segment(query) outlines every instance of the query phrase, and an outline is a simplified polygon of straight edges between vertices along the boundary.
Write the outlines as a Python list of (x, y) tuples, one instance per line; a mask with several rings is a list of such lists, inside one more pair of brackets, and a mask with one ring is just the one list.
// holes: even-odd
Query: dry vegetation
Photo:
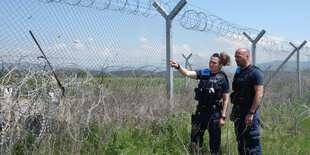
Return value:
[[(189, 146), (190, 122), (190, 114), (194, 111), (196, 103), (193, 96), (193, 88), (197, 85), (196, 81), (191, 80), (187, 89), (183, 89), (183, 78), (175, 78), (175, 100), (171, 106), (165, 97), (165, 83), (163, 78), (118, 78), (114, 77), (95, 78), (87, 71), (74, 65), (70, 66), (57, 72), (61, 82), (65, 89), (64, 97), (55, 79), (49, 71), (29, 70), (20, 73), (21, 68), (13, 68), (1, 77), (1, 147), (1, 153), (8, 154), (33, 153), (47, 154), (82, 154), (86, 153), (95, 154), (125, 154), (129, 153), (164, 154), (187, 154)], [(310, 137), (306, 132), (309, 128), (309, 102), (310, 94), (305, 92), (304, 98), (297, 99), (296, 94), (291, 88), (295, 88), (294, 78), (290, 79), (294, 74), (283, 77), (278, 76), (265, 90), (261, 113), (262, 121), (262, 140), (264, 152), (275, 154), (283, 154), (280, 148), (291, 143), (290, 139), (286, 143), (279, 142), (286, 137), (297, 140), (299, 144), (294, 144), (291, 152), (297, 154), (309, 151), (305, 149)], [(232, 122), (227, 122), (223, 130), (223, 152), (236, 154), (236, 146)], [(309, 78), (305, 78), (303, 82), (304, 86), (309, 86)], [(206, 141), (204, 151), (208, 153), (208, 145)], [(277, 147), (269, 147), (270, 142)]]

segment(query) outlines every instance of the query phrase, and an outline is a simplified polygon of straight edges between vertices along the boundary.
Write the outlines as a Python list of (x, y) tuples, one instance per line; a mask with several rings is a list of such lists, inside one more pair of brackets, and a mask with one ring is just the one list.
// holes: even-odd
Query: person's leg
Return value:
[(221, 141), (221, 130), (218, 126), (218, 124), (220, 113), (218, 112), (213, 112), (213, 113), (209, 122), (208, 123), (209, 141), (209, 145), (211, 154), (221, 154), (221, 147), (220, 149)]
[(257, 109), (255, 114), (253, 118), (252, 124), (249, 126), (247, 128), (245, 136), (246, 140), (245, 145), (246, 150), (246, 154), (257, 155), (261, 155), (262, 153), (260, 139), (260, 111), (261, 110)]
[(245, 153), (245, 127), (246, 127), (245, 125), (243, 113), (240, 111), (236, 111), (235, 116), (235, 120), (234, 124), (235, 130), (235, 134), (238, 146), (237, 146), (239, 154), (242, 155), (246, 154)]
[(203, 140), (204, 130), (202, 128), (202, 120), (201, 115), (194, 114), (193, 116), (192, 114), (192, 120), (191, 137), (191, 150), (196, 152), (196, 151), (201, 149), (203, 144)]

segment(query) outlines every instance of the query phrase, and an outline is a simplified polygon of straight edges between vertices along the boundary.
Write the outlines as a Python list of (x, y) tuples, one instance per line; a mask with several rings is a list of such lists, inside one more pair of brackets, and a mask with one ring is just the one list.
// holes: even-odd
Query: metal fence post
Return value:
[[(294, 48), (294, 49), (290, 54), (281, 64), (277, 69), (270, 77), (265, 84), (266, 87), (272, 79), (273, 77), (274, 79), (274, 77), (280, 70), (287, 62), (293, 55), (296, 51), (301, 49), (307, 42), (305, 40), (298, 48)], [(291, 43), (290, 43), (291, 45), (293, 44)]]
[(259, 34), (254, 40), (245, 32), (243, 32), (243, 36), (244, 34), (245, 36), (252, 44), (252, 53), (251, 57), (252, 55), (252, 60), (251, 64), (256, 65), (256, 45), (257, 43), (266, 32), (265, 30), (262, 30)]
[(172, 52), (173, 52), (171, 47), (172, 34), (171, 30), (172, 26), (172, 21), (173, 19), (186, 4), (187, 3), (186, 0), (181, 0), (176, 6), (169, 14), (160, 6), (158, 2), (154, 2), (153, 5), (161, 15), (165, 18), (166, 22), (166, 64), (167, 76), (166, 74), (167, 80), (167, 97), (171, 104), (173, 101), (173, 72), (170, 66), (170, 58), (171, 60), (173, 55)]
[[(303, 47), (299, 48), (299, 47), (297, 48), (294, 44), (290, 42), (290, 45), (293, 46), (294, 49), (296, 49), (297, 55), (297, 94), (299, 98), (302, 96), (301, 91), (301, 82), (300, 67), (300, 49)], [(306, 42), (305, 40), (304, 42)]]

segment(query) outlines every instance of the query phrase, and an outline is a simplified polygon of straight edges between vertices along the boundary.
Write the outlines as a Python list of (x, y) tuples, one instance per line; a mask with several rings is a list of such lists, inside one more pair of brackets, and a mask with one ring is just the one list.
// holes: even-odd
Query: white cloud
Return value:
[(74, 45), (77, 50), (85, 50), (85, 46), (84, 43), (83, 43), (79, 40), (74, 40), (73, 43), (74, 41)]
[(145, 43), (149, 42), (148, 41), (148, 39), (144, 37), (141, 37), (139, 38), (140, 42)]
[(73, 52), (66, 44), (62, 43), (58, 44), (54, 44), (50, 46), (43, 47), (43, 50), (47, 52), (45, 53), (49, 56), (56, 56), (58, 57), (63, 56), (67, 54), (72, 54)]
[(190, 48), (188, 44), (184, 44), (182, 45), (183, 49), (185, 49), (186, 51), (190, 51)]
[(229, 38), (223, 37), (218, 37), (213, 40), (217, 43), (223, 44), (229, 48), (226, 48), (226, 50), (232, 51), (230, 50), (234, 51), (239, 48), (243, 48), (241, 47), (247, 48), (251, 47), (251, 45), (250, 41), (245, 40), (241, 41), (236, 41)]
[(209, 60), (210, 56), (211, 55), (216, 52), (209, 50), (205, 50), (195, 53), (201, 57), (208, 58)]
[(173, 51), (175, 55), (180, 55), (184, 54), (185, 55), (189, 55), (191, 52), (191, 50), (188, 44), (178, 45), (174, 44), (176, 45), (173, 45)]
[(106, 59), (111, 57), (112, 55), (112, 51), (113, 53), (112, 49), (108, 48), (97, 48), (99, 49), (94, 49), (94, 55), (98, 54), (100, 57)]
[(272, 40), (272, 41), (283, 42), (287, 42), (289, 41), (284, 38), (285, 37), (278, 36), (269, 36), (265, 37), (262, 37), (262, 39), (266, 38), (264, 39), (268, 38)]
[(140, 37), (139, 39), (142, 44), (143, 51), (144, 50), (146, 50), (146, 52), (152, 49), (152, 48), (149, 44), (149, 43), (148, 39), (144, 37)]
[(147, 50), (153, 49), (152, 48), (152, 47), (148, 45), (143, 45), (142, 47)]

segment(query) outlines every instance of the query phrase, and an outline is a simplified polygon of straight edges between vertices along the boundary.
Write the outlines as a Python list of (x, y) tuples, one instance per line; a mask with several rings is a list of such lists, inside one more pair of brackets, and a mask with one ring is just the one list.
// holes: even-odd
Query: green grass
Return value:
[[(72, 150), (72, 145), (77, 145), (76, 150), (78, 154), (161, 154), (187, 154), (189, 150), (190, 138), (190, 112), (177, 115), (172, 115), (166, 118), (163, 123), (154, 123), (143, 127), (139, 127), (131, 125), (125, 126), (119, 126), (113, 123), (107, 124), (103, 127), (93, 124), (84, 130), (84, 134), (89, 136), (82, 142), (77, 142), (72, 139), (66, 133), (62, 133), (61, 136), (55, 136), (50, 139), (45, 139), (41, 142), (39, 147), (35, 149), (35, 154), (44, 154), (48, 153), (53, 154), (76, 154)], [(285, 130), (271, 130), (266, 128), (262, 128), (261, 141), (262, 142), (263, 154), (268, 154), (272, 155), (277, 154), (306, 154), (310, 152), (309, 146), (310, 142), (310, 120), (304, 120), (300, 125), (296, 134), (291, 133), (289, 129)], [(222, 129), (222, 145), (223, 153), (237, 154), (237, 145), (235, 140), (233, 122), (226, 122), (226, 124)], [(18, 143), (14, 146), (13, 154), (23, 154), (27, 149), (28, 151), (33, 141), (33, 137), (30, 137)], [(208, 154), (209, 150), (208, 145), (208, 134), (206, 133), (204, 137), (204, 145), (203, 152)], [(53, 145), (50, 141), (54, 141), (55, 148), (51, 150), (53, 152), (47, 152), (41, 149), (51, 147), (47, 145)], [(227, 140), (227, 123), (229, 123), (229, 134)]]
[[(110, 128), (105, 128), (99, 131), (96, 126), (92, 126), (89, 130), (93, 130), (88, 138), (83, 144), (81, 151), (82, 154), (94, 154), (93, 150), (97, 153), (110, 154), (171, 154), (182, 154), (186, 152), (185, 148), (187, 148), (188, 144), (189, 134), (187, 130), (188, 126), (188, 118), (184, 117), (184, 115), (180, 115), (176, 116), (172, 116), (166, 120), (166, 123), (161, 125), (150, 125), (146, 127), (142, 128), (138, 128), (133, 126), (129, 126), (122, 128), (115, 127), (114, 125), (108, 125), (113, 128), (113, 126), (117, 129), (113, 130)], [(186, 147), (182, 146), (185, 145)]]
[[(101, 124), (92, 123), (88, 128), (83, 128), (81, 137), (87, 137), (80, 141), (76, 141), (71, 137), (66, 128), (62, 131), (57, 133), (46, 133), (46, 135), (40, 142), (38, 146), (33, 148), (34, 137), (28, 136), (13, 145), (11, 154), (23, 154), (27, 153), (40, 154), (186, 154), (189, 152), (190, 138), (190, 131), (191, 127), (190, 120), (191, 113), (186, 110), (187, 112), (182, 111), (181, 113), (168, 115), (159, 113), (160, 119), (138, 125), (129, 123), (119, 124), (116, 122), (104, 122)], [(292, 103), (280, 104), (270, 100), (271, 103), (262, 103), (261, 115), (261, 119), (264, 125), (261, 126), (261, 141), (263, 150), (263, 154), (294, 154), (309, 154), (310, 134), (310, 126), (309, 113), (303, 116), (299, 119), (297, 128), (295, 130), (295, 123), (300, 114), (308, 109), (298, 105), (301, 100), (296, 100)], [(153, 101), (154, 97), (164, 97), (165, 79), (161, 78), (104, 78), (102, 85), (106, 88), (115, 92), (128, 91), (128, 96), (136, 96), (131, 99), (134, 101), (140, 95)], [(226, 124), (222, 129), (222, 148), (224, 154), (237, 154), (237, 146), (234, 133), (234, 127), (232, 122), (227, 119)], [(174, 78), (175, 95), (176, 99), (183, 97), (188, 98), (188, 95), (182, 94), (183, 78)], [(204, 144), (203, 153), (209, 154), (208, 134), (206, 133), (204, 139)], [(68, 91), (68, 93), (76, 93), (74, 89)], [(157, 91), (163, 94), (156, 96)], [(309, 101), (305, 105), (310, 108)], [(91, 88), (87, 84), (85, 88)], [(184, 106), (190, 106), (188, 103)], [(33, 85), (31, 82), (27, 84)], [(5, 150), (0, 150), (6, 152)]]

